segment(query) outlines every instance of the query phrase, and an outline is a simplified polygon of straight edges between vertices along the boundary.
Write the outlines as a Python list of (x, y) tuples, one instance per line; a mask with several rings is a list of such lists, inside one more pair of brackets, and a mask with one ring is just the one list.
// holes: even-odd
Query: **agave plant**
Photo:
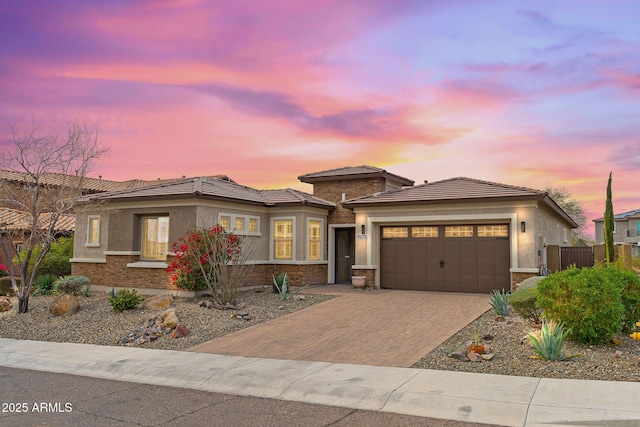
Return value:
[(543, 319), (542, 325), (539, 338), (535, 332), (529, 332), (527, 336), (528, 340), (533, 344), (535, 352), (539, 357), (549, 361), (561, 361), (569, 358), (563, 350), (563, 346), (566, 339), (570, 333), (570, 329), (565, 329), (563, 323), (557, 323)]
[(508, 315), (509, 308), (509, 304), (508, 300), (509, 296), (507, 292), (502, 291), (494, 290), (492, 292), (492, 298), (490, 304), (495, 312), (499, 315), (504, 316)]

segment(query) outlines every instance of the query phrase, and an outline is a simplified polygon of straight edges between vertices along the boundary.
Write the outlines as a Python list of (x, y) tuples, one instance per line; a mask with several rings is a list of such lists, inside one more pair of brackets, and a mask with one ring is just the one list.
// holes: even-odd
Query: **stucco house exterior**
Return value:
[[(614, 244), (628, 244), (632, 246), (632, 256), (640, 256), (640, 209), (635, 210), (614, 215)], [(604, 244), (604, 217), (593, 220), (595, 223), (595, 238), (596, 244)]]
[(147, 186), (86, 196), (77, 211), (73, 273), (89, 276), (96, 286), (136, 288), (145, 293), (176, 292), (165, 270), (172, 242), (195, 226), (221, 225), (259, 243), (250, 285), (269, 285), (273, 274), (286, 271), (295, 285), (351, 282), (352, 276), (365, 276), (367, 286), (400, 289), (470, 292), (488, 292), (493, 289), (510, 289), (513, 284), (538, 273), (539, 266), (546, 263), (546, 245), (570, 245), (571, 231), (577, 224), (543, 191), (465, 178), (457, 178), (414, 186), (413, 181), (376, 167), (359, 165), (300, 175), (299, 181), (313, 185), (313, 194), (291, 189), (259, 190), (240, 185), (226, 177), (201, 177), (170, 181)]

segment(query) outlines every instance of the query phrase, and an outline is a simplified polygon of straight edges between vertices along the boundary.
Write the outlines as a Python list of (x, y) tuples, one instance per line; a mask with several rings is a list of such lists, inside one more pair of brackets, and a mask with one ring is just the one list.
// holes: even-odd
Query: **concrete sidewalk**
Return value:
[(640, 383), (546, 379), (344, 364), (266, 359), (199, 353), (79, 344), (24, 341), (0, 338), (0, 366), (71, 374), (106, 379), (175, 387), (235, 395), (261, 397), (342, 407), (470, 422), (512, 426), (547, 426), (551, 425), (622, 426), (640, 425), (640, 409), (637, 405), (640, 392)]

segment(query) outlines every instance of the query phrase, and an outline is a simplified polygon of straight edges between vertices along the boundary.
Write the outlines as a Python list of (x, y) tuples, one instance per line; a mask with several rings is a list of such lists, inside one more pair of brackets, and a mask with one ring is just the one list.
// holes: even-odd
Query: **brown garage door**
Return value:
[(509, 226), (504, 224), (474, 225), (402, 226), (382, 227), (381, 250), (381, 287), (394, 289), (486, 293), (494, 289), (510, 289), (510, 255)]

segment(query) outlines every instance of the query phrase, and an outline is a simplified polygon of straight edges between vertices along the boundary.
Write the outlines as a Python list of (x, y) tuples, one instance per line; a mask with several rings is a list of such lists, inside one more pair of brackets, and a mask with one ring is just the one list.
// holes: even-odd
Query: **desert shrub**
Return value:
[(34, 287), (35, 289), (34, 294), (45, 295), (49, 295), (53, 293), (55, 288), (55, 283), (57, 279), (57, 276), (50, 274), (45, 274), (37, 277), (34, 282)]
[(113, 297), (113, 292), (109, 299), (114, 311), (120, 312), (136, 308), (144, 299), (133, 290), (120, 289)]
[(596, 344), (605, 339), (609, 339), (621, 330), (621, 324), (624, 314), (624, 308), (621, 297), (623, 285), (612, 279), (616, 276), (609, 271), (609, 266), (594, 266), (596, 267), (579, 269), (572, 267), (547, 277), (537, 285), (538, 294), (537, 301), (546, 318), (563, 323), (571, 330), (571, 336), (581, 343)]
[(524, 280), (518, 285), (518, 289), (531, 288), (535, 288), (537, 285), (545, 276), (534, 276), (528, 278)]
[(509, 294), (503, 291), (493, 290), (491, 294), (492, 295), (490, 303), (495, 313), (499, 315), (504, 316), (508, 315), (509, 309)]
[[(0, 295), (5, 296), (13, 296), (13, 290), (11, 285), (11, 281), (9, 276), (3, 276), (5, 277), (0, 277)], [(16, 277), (15, 279), (18, 286), (20, 285), (21, 281), (20, 277)]]
[(533, 323), (540, 323), (542, 312), (537, 303), (537, 288), (524, 288), (516, 290), (512, 293), (509, 299), (509, 302), (515, 313), (526, 320)]
[(56, 280), (55, 285), (55, 293), (66, 294), (70, 294), (78, 296), (82, 293), (84, 288), (90, 285), (90, 279), (84, 276), (66, 276)]
[(550, 322), (545, 319), (542, 324), (541, 330), (539, 335), (533, 332), (528, 332), (527, 339), (533, 344), (536, 354), (541, 358), (550, 361), (561, 361), (567, 358), (566, 353), (562, 350), (567, 337), (570, 333), (570, 329), (565, 329), (563, 323), (558, 323)]

